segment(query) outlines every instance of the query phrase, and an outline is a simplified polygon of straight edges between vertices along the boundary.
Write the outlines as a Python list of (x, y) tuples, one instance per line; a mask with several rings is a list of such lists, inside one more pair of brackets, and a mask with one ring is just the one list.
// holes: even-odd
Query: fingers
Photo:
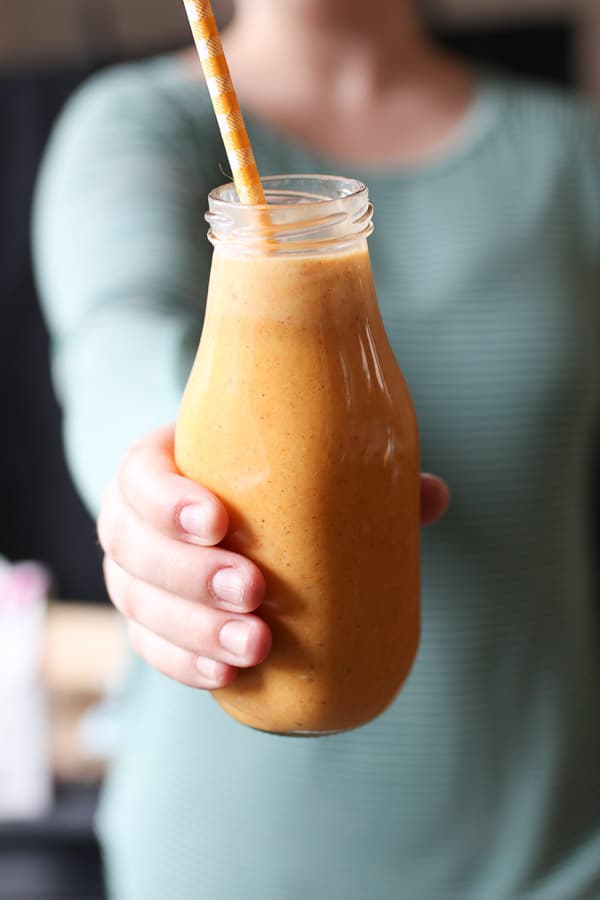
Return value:
[(162, 534), (137, 517), (121, 498), (119, 487), (115, 484), (107, 494), (98, 522), (98, 534), (101, 545), (107, 556), (132, 576), (169, 594), (185, 598), (190, 601), (239, 612), (252, 612), (263, 602), (266, 588), (263, 574), (250, 560), (221, 548), (206, 548), (192, 545)]
[[(228, 517), (222, 502), (211, 493), (178, 474), (173, 457), (173, 428), (168, 426), (142, 440), (127, 454), (116, 480), (107, 493), (98, 522), (98, 535), (105, 554), (105, 577), (110, 597), (129, 623), (132, 646), (146, 662), (165, 675), (191, 687), (213, 690), (231, 683), (239, 669), (258, 665), (270, 654), (272, 636), (266, 622), (252, 613), (263, 603), (266, 590), (264, 577), (253, 562), (219, 546), (228, 529)], [(432, 475), (421, 475), (421, 520), (423, 525), (438, 521), (449, 505), (449, 491), (444, 482)]]
[(124, 501), (148, 526), (174, 538), (206, 546), (214, 546), (223, 540), (228, 528), (228, 517), (224, 505), (209, 491), (178, 474), (173, 457), (173, 426), (167, 426), (146, 437), (129, 451), (120, 467), (118, 478), (120, 494)]
[(133, 650), (151, 666), (162, 674), (180, 683), (197, 689), (214, 690), (225, 686), (233, 681), (237, 673), (237, 669), (214, 660), (201, 658), (166, 641), (157, 635), (135, 623), (129, 623), (129, 639)]
[(117, 608), (129, 621), (160, 637), (165, 642), (200, 658), (207, 658), (224, 664), (243, 668), (257, 665), (265, 659), (271, 648), (270, 632), (265, 622), (254, 615), (235, 615), (176, 596), (144, 583), (122, 569), (113, 560), (106, 558), (104, 565), (104, 574), (110, 597)]
[(435, 523), (445, 514), (449, 506), (450, 500), (450, 492), (446, 483), (436, 476), (429, 474), (421, 474), (421, 523), (423, 526)]
[(105, 496), (98, 522), (98, 535), (105, 554), (105, 580), (113, 603), (128, 620), (132, 646), (150, 665), (169, 677), (195, 688), (215, 689), (231, 682), (239, 669), (256, 665), (264, 660), (271, 649), (271, 634), (266, 622), (251, 613), (263, 602), (266, 586), (262, 574), (251, 561), (217, 546), (228, 531), (228, 516), (221, 502), (205, 489), (178, 474), (173, 459), (173, 427), (158, 430), (141, 441), (127, 455), (114, 482)]

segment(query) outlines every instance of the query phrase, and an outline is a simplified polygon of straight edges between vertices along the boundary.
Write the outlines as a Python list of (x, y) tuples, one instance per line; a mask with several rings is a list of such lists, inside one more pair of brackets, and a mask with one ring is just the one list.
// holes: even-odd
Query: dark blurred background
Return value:
[[(72, 487), (62, 449), (60, 411), (51, 386), (47, 333), (39, 309), (32, 273), (29, 242), (31, 197), (39, 162), (53, 122), (71, 93), (90, 73), (113, 63), (179, 47), (189, 42), (187, 24), (180, 0), (152, 4), (143, 0), (41, 0), (0, 0), (0, 408), (4, 417), (0, 443), (0, 554), (14, 560), (37, 559), (46, 562), (55, 575), (56, 594), (74, 615), (73, 601), (96, 605), (105, 603), (94, 525)], [(65, 761), (59, 767), (55, 810), (43, 821), (20, 826), (0, 825), (0, 900), (102, 900), (100, 864), (91, 824), (99, 776), (94, 768), (77, 769), (69, 743), (76, 682), (81, 696), (91, 664), (84, 652), (86, 634), (93, 632), (93, 645), (99, 655), (110, 656), (108, 631), (103, 652), (99, 653), (100, 631), (107, 622), (55, 618), (56, 658), (72, 660), (67, 674), (61, 669), (52, 690), (67, 697), (66, 729), (61, 751)], [(471, 58), (539, 79), (574, 87), (600, 98), (600, 0), (429, 0), (432, 27), (442, 41)], [(214, 3), (223, 22), (228, 17), (227, 3)]]

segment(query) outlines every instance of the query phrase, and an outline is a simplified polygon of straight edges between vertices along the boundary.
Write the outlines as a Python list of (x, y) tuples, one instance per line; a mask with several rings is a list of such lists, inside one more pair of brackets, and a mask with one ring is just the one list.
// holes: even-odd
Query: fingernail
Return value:
[(182, 509), (179, 516), (179, 522), (184, 531), (191, 535), (204, 540), (209, 539), (208, 528), (209, 511), (207, 506), (202, 504), (188, 505)]
[(218, 599), (234, 607), (241, 607), (243, 596), (244, 579), (241, 573), (237, 570), (233, 568), (226, 568), (217, 572), (212, 579), (212, 588), (214, 593)]
[(221, 630), (219, 638), (222, 648), (238, 656), (242, 656), (246, 653), (250, 635), (250, 630), (246, 623), (239, 621), (230, 621)]
[(210, 682), (216, 682), (218, 680), (223, 668), (222, 664), (208, 658), (200, 657), (196, 661), (196, 667), (199, 673)]

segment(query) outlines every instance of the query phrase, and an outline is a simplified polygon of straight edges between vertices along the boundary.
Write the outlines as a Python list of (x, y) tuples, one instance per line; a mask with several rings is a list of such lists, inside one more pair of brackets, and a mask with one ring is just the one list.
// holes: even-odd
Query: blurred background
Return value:
[[(29, 241), (31, 196), (41, 155), (56, 116), (81, 81), (98, 69), (125, 60), (178, 48), (190, 41), (181, 0), (51, 0), (2, 0), (0, 9), (0, 403), (5, 423), (0, 444), (0, 556), (12, 561), (39, 560), (46, 568), (35, 571), (0, 565), (0, 746), (5, 735), (23, 729), (22, 740), (39, 747), (39, 758), (27, 761), (36, 775), (24, 776), (23, 797), (8, 795), (19, 782), (11, 775), (15, 760), (0, 759), (0, 900), (102, 900), (100, 864), (90, 822), (110, 740), (110, 695), (124, 660), (119, 625), (105, 599), (94, 526), (71, 484), (62, 450), (60, 412), (51, 386), (47, 334), (39, 310), (31, 269)], [(432, 27), (443, 41), (468, 56), (550, 82), (571, 86), (600, 101), (600, 1), (590, 0), (426, 0)], [(42, 616), (31, 616), (25, 630), (30, 646), (38, 647), (43, 679), (13, 685), (2, 662), (19, 643), (1, 616), (3, 597), (25, 590), (54, 598)], [(228, 0), (214, 0), (217, 13), (223, 24), (230, 13)], [(36, 778), (37, 793), (24, 798)], [(24, 712), (15, 725), (14, 709)]]

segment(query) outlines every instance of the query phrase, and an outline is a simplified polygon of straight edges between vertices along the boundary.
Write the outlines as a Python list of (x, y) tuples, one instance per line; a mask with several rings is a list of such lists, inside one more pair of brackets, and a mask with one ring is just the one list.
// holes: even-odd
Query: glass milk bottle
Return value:
[(407, 678), (416, 655), (419, 632), (419, 467), (418, 433), (410, 395), (385, 334), (374, 286), (366, 240), (373, 230), (368, 190), (358, 182), (330, 176), (285, 176), (263, 180), (269, 208), (240, 205), (233, 186), (220, 187), (209, 196), (210, 239), (215, 248), (202, 338), (181, 406), (176, 432), (176, 461), (181, 472), (214, 492), (228, 507), (231, 528), (223, 545), (254, 560), (267, 579), (267, 598), (259, 612), (271, 627), (274, 647), (264, 664), (241, 672), (230, 686), (214, 692), (215, 700), (235, 719), (258, 730), (289, 735), (324, 735), (358, 727), (385, 711)]

